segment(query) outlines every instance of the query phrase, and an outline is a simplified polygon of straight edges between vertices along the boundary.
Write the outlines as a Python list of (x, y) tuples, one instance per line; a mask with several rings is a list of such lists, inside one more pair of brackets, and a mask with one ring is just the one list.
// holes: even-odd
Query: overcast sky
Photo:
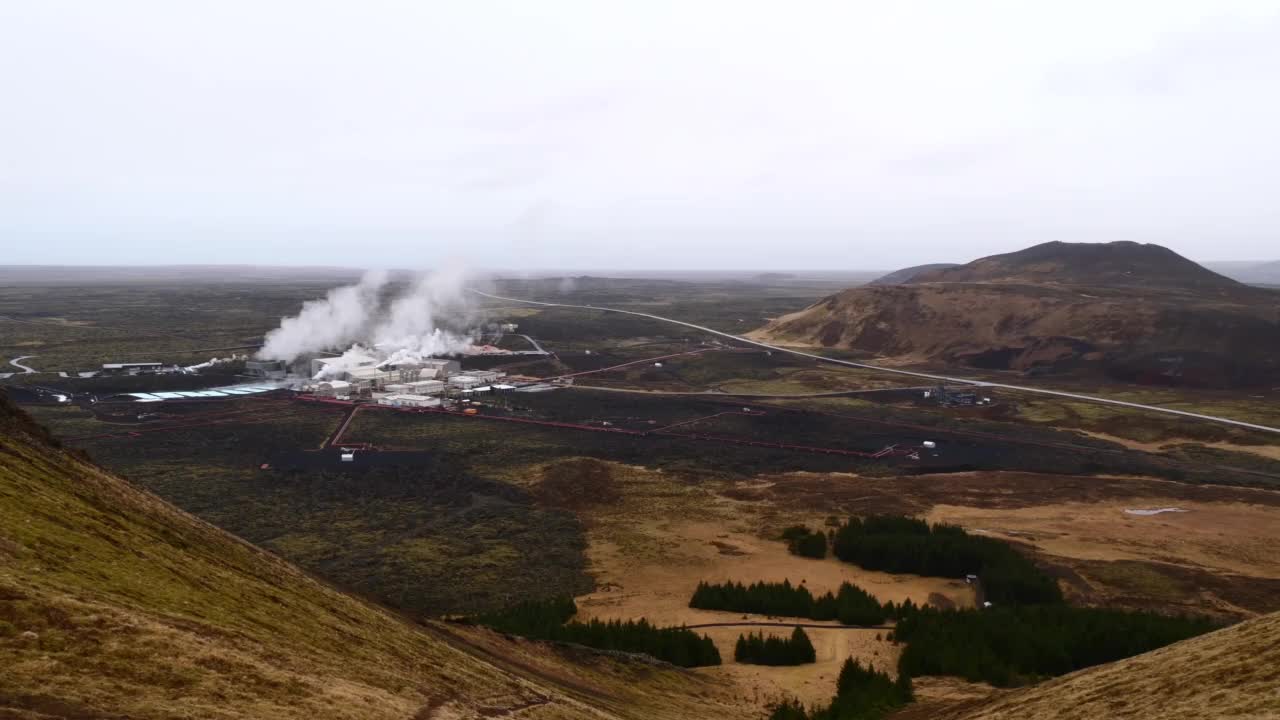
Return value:
[(1157, 242), (1200, 260), (1280, 259), (1280, 4), (1211, 1), (911, 2), (582, 1), (242, 2), (0, 0), (0, 263), (219, 263), (428, 266), (447, 256), (497, 268), (867, 269), (969, 259), (1049, 240)]

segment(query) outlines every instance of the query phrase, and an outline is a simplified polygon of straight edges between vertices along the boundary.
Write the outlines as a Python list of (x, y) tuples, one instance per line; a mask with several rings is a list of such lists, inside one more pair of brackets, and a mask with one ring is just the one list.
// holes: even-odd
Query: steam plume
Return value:
[(382, 271), (369, 271), (363, 276), (358, 284), (332, 289), (324, 300), (315, 300), (304, 303), (302, 311), (296, 316), (282, 319), (280, 327), (266, 334), (264, 346), (257, 354), (262, 359), (291, 362), (304, 353), (315, 352), (334, 347), (344, 347), (360, 339), (378, 308), (380, 291), (387, 281), (387, 274)]
[(357, 284), (334, 289), (324, 299), (306, 302), (298, 316), (283, 319), (279, 328), (267, 334), (265, 343), (257, 356), (263, 359), (291, 362), (304, 354), (345, 348), (345, 356), (375, 357), (381, 365), (417, 360), (429, 356), (466, 353), (474, 341), (467, 328), (475, 326), (476, 314), (465, 289), (469, 276), (462, 268), (456, 268), (423, 275), (402, 295), (393, 299), (384, 307), (383, 292), (387, 284), (386, 272), (369, 272)]

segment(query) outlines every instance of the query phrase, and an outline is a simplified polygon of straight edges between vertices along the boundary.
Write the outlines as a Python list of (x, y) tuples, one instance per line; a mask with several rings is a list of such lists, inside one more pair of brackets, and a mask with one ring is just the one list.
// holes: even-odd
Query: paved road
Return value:
[(36, 355), (31, 355), (27, 356), (23, 356), (9, 360), (11, 365), (18, 368), (23, 371), (24, 374), (29, 374), (39, 372), (32, 368), (21, 363), (21, 361), (26, 360), (30, 358), (37, 357)]
[(543, 348), (539, 342), (531, 336), (523, 334), (519, 334), (518, 336), (523, 338), (533, 345), (536, 354), (547, 355), (551, 354)]
[(700, 391), (668, 391), (583, 385), (573, 384), (567, 389), (664, 396), (691, 396), (727, 398), (772, 399), (801, 399), (856, 396), (866, 394), (912, 391), (920, 391), (937, 387), (930, 385), (920, 386), (851, 390), (793, 394), (777, 394), (721, 391), (712, 390)]
[(880, 372), (926, 379), (939, 382), (965, 384), (978, 387), (994, 388), (1073, 399), (1190, 418), (1251, 429), (1280, 434), (1280, 428), (1209, 415), (1100, 397), (1033, 387), (1021, 386), (891, 368), (826, 357), (821, 355), (769, 344), (687, 322), (642, 312), (602, 307), (543, 302), (498, 296), (472, 289), (473, 293), (492, 299), (538, 306), (593, 310), (626, 314), (683, 326), (739, 342), (775, 351), (812, 359), (822, 362)]

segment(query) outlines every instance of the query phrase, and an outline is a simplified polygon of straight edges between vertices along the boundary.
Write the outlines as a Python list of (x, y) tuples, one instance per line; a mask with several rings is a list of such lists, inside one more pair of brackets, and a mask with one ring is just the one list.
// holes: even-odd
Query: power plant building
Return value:
[(320, 376), (348, 380), (362, 380), (378, 386), (392, 382), (409, 382), (419, 380), (441, 380), (462, 370), (458, 360), (433, 358), (390, 364), (371, 355), (355, 352), (348, 352), (341, 356), (311, 359), (310, 372), (312, 377)]
[(445, 389), (445, 383), (438, 380), (420, 380), (412, 382), (387, 384), (383, 388), (386, 392), (393, 393), (425, 395), (433, 395), (443, 393)]
[(440, 407), (442, 403), (439, 398), (424, 395), (412, 394), (390, 394), (377, 399), (379, 405), (395, 407), (433, 408)]
[(340, 380), (322, 382), (315, 386), (314, 392), (316, 396), (324, 397), (347, 398), (353, 390), (352, 384), (348, 382)]
[(285, 377), (287, 373), (284, 362), (276, 360), (248, 360), (245, 364), (245, 374), (255, 377), (268, 378), (276, 379)]

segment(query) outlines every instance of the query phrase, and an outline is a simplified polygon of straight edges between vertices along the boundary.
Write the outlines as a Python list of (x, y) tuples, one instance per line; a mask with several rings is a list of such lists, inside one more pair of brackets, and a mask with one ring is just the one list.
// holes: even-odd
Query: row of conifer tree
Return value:
[(763, 632), (739, 636), (735, 648), (735, 660), (742, 663), (776, 666), (787, 665), (797, 665), (816, 662), (816, 651), (804, 629), (796, 626), (788, 639), (774, 636), (765, 636)]
[(636, 621), (609, 621), (569, 622), (578, 610), (571, 598), (558, 598), (553, 600), (527, 601), (498, 612), (473, 617), (473, 621), (500, 631), (533, 639), (573, 643), (598, 649), (647, 654), (682, 667), (692, 667), (721, 664), (721, 657), (711, 638), (680, 627), (657, 627), (643, 619)]
[(804, 585), (793, 586), (788, 580), (779, 583), (756, 582), (749, 585), (733, 582), (714, 584), (700, 582), (689, 602), (691, 608), (803, 618), (826, 621), (836, 620), (843, 624), (872, 626), (884, 623), (896, 610), (882, 605), (864, 590), (845, 581), (835, 594), (829, 592), (815, 598)]
[(984, 599), (998, 605), (1060, 603), (1062, 595), (1055, 581), (1040, 570), (1026, 557), (1005, 542), (992, 538), (973, 536), (956, 526), (941, 524), (930, 525), (923, 520), (899, 516), (870, 516), (866, 518), (851, 518), (835, 530), (832, 537), (832, 553), (840, 559), (867, 569), (899, 574), (906, 573), (938, 577), (961, 578), (971, 574), (979, 577)]

